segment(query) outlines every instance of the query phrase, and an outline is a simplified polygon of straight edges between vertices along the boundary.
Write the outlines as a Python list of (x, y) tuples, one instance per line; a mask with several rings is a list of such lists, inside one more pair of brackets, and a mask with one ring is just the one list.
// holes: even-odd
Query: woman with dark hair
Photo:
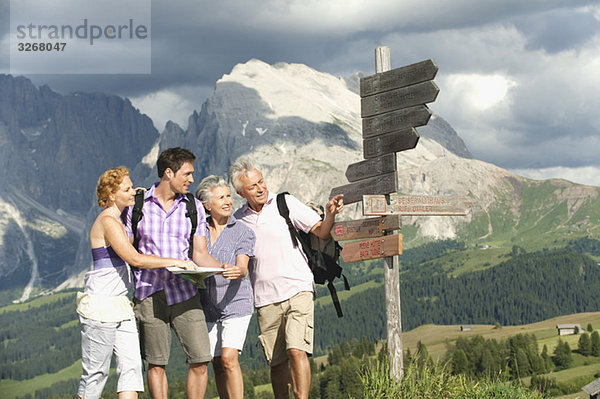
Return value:
[(225, 263), (225, 270), (221, 275), (217, 274), (204, 280), (205, 289), (201, 290), (201, 298), (208, 328), (213, 367), (218, 391), (221, 398), (235, 399), (243, 397), (243, 380), (238, 358), (243, 346), (250, 319), (254, 309), (252, 288), (247, 276), (248, 263), (253, 254), (255, 236), (252, 230), (236, 220), (232, 215), (233, 205), (230, 192), (224, 178), (212, 175), (202, 180), (196, 192), (196, 196), (203, 204), (209, 216), (206, 235), (209, 252), (217, 261)]
[(109, 374), (111, 358), (114, 352), (116, 361), (118, 380), (117, 390), (119, 399), (137, 398), (137, 392), (144, 390), (138, 333), (134, 314), (131, 303), (127, 295), (131, 281), (129, 265), (141, 268), (161, 268), (169, 266), (175, 266), (193, 271), (197, 267), (193, 262), (140, 254), (131, 245), (120, 216), (125, 208), (134, 204), (135, 191), (126, 167), (118, 167), (105, 171), (99, 178), (97, 188), (98, 205), (103, 208), (91, 227), (90, 240), (92, 250), (93, 264), (92, 270), (86, 273), (84, 291), (77, 294), (77, 311), (80, 318), (82, 342), (82, 363), (83, 371), (77, 395), (83, 399), (94, 399), (100, 397)]

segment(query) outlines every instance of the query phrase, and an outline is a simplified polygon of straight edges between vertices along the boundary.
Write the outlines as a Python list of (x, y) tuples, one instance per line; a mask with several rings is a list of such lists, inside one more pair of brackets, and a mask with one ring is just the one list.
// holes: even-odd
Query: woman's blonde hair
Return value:
[(109, 196), (116, 193), (125, 176), (129, 176), (129, 172), (127, 168), (123, 166), (119, 166), (119, 167), (108, 169), (99, 177), (96, 190), (98, 206), (103, 207), (108, 206)]

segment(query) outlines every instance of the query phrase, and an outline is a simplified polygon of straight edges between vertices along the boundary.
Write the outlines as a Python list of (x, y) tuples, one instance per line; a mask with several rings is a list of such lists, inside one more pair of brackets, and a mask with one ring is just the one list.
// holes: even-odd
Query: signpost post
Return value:
[(466, 215), (468, 206), (465, 198), (416, 196), (398, 196), (397, 191), (396, 152), (412, 149), (417, 145), (420, 136), (414, 127), (426, 125), (432, 114), (425, 104), (436, 100), (439, 89), (432, 80), (437, 73), (438, 67), (432, 60), (428, 60), (391, 70), (389, 47), (381, 46), (375, 50), (376, 62), (376, 74), (361, 79), (360, 86), (364, 160), (347, 166), (346, 177), (350, 183), (332, 189), (330, 197), (343, 193), (345, 205), (363, 201), (363, 215), (381, 217), (335, 223), (330, 234), (337, 241), (360, 240), (345, 243), (341, 255), (346, 263), (383, 258), (384, 265), (387, 341), (390, 358), (390, 376), (400, 381), (403, 374), (403, 358), (402, 349), (399, 262), (398, 255), (402, 254), (402, 235), (396, 232), (401, 228), (401, 215), (419, 215)]
[[(403, 356), (402, 341), (400, 284), (399, 269), (399, 261), (398, 256), (390, 256), (384, 258), (384, 288), (385, 294), (387, 342), (390, 366), (390, 375), (399, 382), (402, 378), (403, 374)], [(380, 46), (375, 50), (376, 68), (376, 73), (388, 72), (391, 68), (391, 64), (389, 47)]]

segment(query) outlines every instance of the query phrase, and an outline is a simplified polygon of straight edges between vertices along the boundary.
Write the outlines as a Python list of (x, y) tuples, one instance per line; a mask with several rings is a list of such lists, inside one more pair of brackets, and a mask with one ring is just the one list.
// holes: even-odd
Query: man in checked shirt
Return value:
[[(136, 269), (134, 273), (135, 284), (134, 301), (134, 310), (139, 323), (142, 350), (144, 359), (148, 362), (148, 387), (153, 399), (168, 399), (168, 386), (165, 368), (169, 360), (171, 341), (171, 326), (175, 332), (185, 352), (189, 366), (186, 388), (188, 398), (203, 398), (206, 392), (207, 380), (207, 364), (211, 359), (207, 328), (198, 290), (192, 283), (164, 269)], [(188, 149), (170, 148), (161, 153), (157, 161), (157, 170), (160, 181), (145, 193), (142, 218), (137, 226), (137, 235), (140, 239), (138, 249), (140, 253), (187, 260), (191, 222), (187, 216), (186, 195), (193, 180), (195, 157)], [(205, 237), (206, 223), (204, 208), (195, 198), (198, 217), (197, 229), (193, 238), (193, 252), (192, 259), (197, 265), (207, 267), (224, 267), (224, 277), (231, 265), (222, 265), (209, 254)], [(128, 235), (133, 239), (131, 228), (131, 208), (127, 214)]]

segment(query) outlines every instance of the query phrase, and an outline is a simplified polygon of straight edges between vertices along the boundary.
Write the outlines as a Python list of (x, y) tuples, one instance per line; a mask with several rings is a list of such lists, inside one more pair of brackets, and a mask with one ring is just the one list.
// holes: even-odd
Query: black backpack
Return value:
[[(132, 212), (131, 223), (131, 227), (134, 239), (133, 244), (134, 248), (138, 249), (140, 238), (137, 233), (137, 226), (143, 215), (142, 209), (144, 204), (145, 194), (145, 190), (137, 190), (135, 197), (135, 203)], [(190, 193), (185, 193), (188, 200), (186, 203), (187, 211), (186, 216), (190, 218), (191, 228), (189, 239), (189, 246), (188, 255), (189, 259), (192, 259), (193, 249), (193, 238), (197, 228), (197, 210), (194, 196)]]
[[(314, 282), (318, 284), (327, 284), (338, 317), (343, 317), (343, 315), (335, 287), (332, 281), (336, 278), (343, 278), (345, 290), (350, 289), (346, 276), (342, 274), (342, 269), (338, 262), (341, 246), (332, 238), (324, 240), (312, 234), (297, 230), (294, 226), (289, 217), (289, 209), (284, 196), (289, 192), (284, 192), (277, 195), (277, 206), (280, 214), (286, 221), (294, 247), (297, 247), (299, 242), (308, 260), (308, 264), (313, 274)], [(323, 220), (324, 215), (323, 207), (310, 203), (308, 205), (320, 215)]]

